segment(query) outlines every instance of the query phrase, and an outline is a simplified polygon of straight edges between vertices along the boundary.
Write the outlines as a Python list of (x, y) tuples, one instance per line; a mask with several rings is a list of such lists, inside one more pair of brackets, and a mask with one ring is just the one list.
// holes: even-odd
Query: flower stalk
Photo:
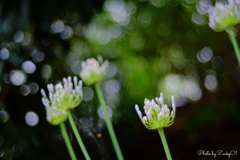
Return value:
[(64, 123), (60, 123), (59, 125), (62, 132), (62, 135), (64, 140), (70, 156), (72, 160), (77, 160), (76, 156), (72, 147), (69, 137), (67, 133), (66, 127), (65, 127)]
[(159, 128), (158, 131), (160, 135), (164, 148), (166, 155), (168, 160), (172, 160), (172, 159), (168, 146), (165, 136), (163, 129), (164, 128)]
[(91, 160), (91, 159), (87, 151), (81, 138), (76, 126), (71, 113), (69, 109), (67, 112), (69, 121), (72, 128), (75, 136), (82, 151), (86, 160)]
[(227, 29), (229, 29), (230, 39), (231, 37), (232, 44), (234, 48), (235, 52), (239, 65), (240, 65), (240, 52), (236, 37), (232, 26)]
[(110, 135), (111, 140), (114, 147), (114, 149), (116, 153), (118, 160), (124, 160), (119, 144), (116, 136), (110, 119), (108, 113), (105, 102), (101, 89), (100, 85), (97, 83), (95, 83), (94, 86), (96, 90), (97, 96), (99, 100), (100, 104), (102, 107), (104, 113), (106, 125), (109, 133)]

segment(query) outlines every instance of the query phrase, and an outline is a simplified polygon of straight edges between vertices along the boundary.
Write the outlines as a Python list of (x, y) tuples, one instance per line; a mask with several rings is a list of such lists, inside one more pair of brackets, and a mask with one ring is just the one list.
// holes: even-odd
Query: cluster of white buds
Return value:
[[(98, 56), (98, 62), (96, 59), (92, 58), (86, 60), (86, 62), (83, 62), (81, 63), (82, 67), (80, 74), (80, 76), (85, 84), (88, 85), (94, 84), (95, 83), (99, 81), (104, 78), (105, 74), (106, 74), (107, 70), (109, 64), (107, 60), (104, 61), (104, 64), (101, 56)], [(101, 63), (101, 67), (100, 65)]]
[(209, 12), (209, 26), (214, 30), (218, 32), (222, 31), (231, 26), (233, 26), (239, 23), (240, 23), (240, 0), (228, 0), (228, 3), (226, 3), (216, 2), (216, 3), (214, 7), (213, 6), (209, 7), (208, 14)]
[(44, 105), (46, 108), (47, 115), (47, 119), (51, 124), (56, 125), (57, 125), (63, 122), (67, 119), (67, 114), (66, 110), (77, 107), (80, 103), (82, 100), (82, 94), (83, 96), (82, 89), (82, 81), (78, 81), (76, 75), (73, 79), (73, 84), (72, 82), (72, 78), (69, 76), (67, 79), (63, 77), (63, 83), (58, 83), (57, 85), (53, 86), (53, 84), (48, 84), (47, 86), (49, 93), (49, 98), (47, 98), (47, 96), (44, 90), (42, 89), (41, 88), (41, 92), (43, 96), (42, 101)]
[(145, 99), (144, 104), (144, 109), (146, 116), (142, 116), (142, 113), (139, 109), (139, 107), (136, 103), (135, 108), (135, 109), (143, 124), (149, 129), (156, 129), (164, 127), (167, 127), (173, 124), (174, 119), (176, 111), (176, 107), (174, 98), (175, 97), (171, 96), (172, 106), (172, 111), (170, 111), (170, 110), (166, 104), (164, 104), (164, 98), (162, 93), (160, 93), (160, 97), (156, 97), (156, 103), (153, 98), (151, 101), (147, 99)]

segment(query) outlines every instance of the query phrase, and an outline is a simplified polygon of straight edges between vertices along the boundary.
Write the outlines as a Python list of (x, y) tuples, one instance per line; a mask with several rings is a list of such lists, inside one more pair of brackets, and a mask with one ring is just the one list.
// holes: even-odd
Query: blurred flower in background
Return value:
[[(104, 78), (105, 75), (107, 71), (108, 65), (109, 65), (107, 60), (103, 61), (101, 56), (98, 57), (99, 61), (93, 58), (85, 60), (87, 61), (81, 63), (82, 66), (82, 70), (80, 72), (80, 76), (85, 84), (90, 85), (95, 83), (99, 81)], [(98, 63), (102, 63), (101, 65)]]

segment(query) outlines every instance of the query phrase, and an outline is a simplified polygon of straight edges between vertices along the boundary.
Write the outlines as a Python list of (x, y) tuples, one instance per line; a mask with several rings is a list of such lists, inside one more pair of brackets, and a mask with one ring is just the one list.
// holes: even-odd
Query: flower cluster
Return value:
[(58, 83), (57, 85), (53, 86), (53, 84), (48, 84), (47, 86), (49, 93), (49, 100), (44, 90), (42, 89), (41, 88), (41, 92), (43, 96), (42, 101), (44, 105), (46, 108), (47, 115), (47, 119), (51, 124), (56, 125), (57, 125), (63, 122), (67, 119), (67, 114), (66, 110), (77, 107), (80, 103), (82, 100), (82, 81), (78, 81), (76, 75), (73, 79), (73, 84), (72, 82), (72, 78), (69, 76), (67, 79), (63, 77), (63, 83)]
[[(99, 63), (96, 59), (92, 58), (86, 60), (86, 62), (82, 62), (81, 65), (82, 65), (82, 69), (80, 73), (80, 76), (85, 84), (88, 85), (94, 84), (95, 83), (99, 81), (104, 78), (105, 75), (107, 70), (108, 66), (109, 65), (107, 60), (106, 59), (103, 64), (102, 61), (103, 61), (101, 56), (98, 57)], [(100, 67), (100, 63), (102, 63), (101, 65)]]
[(143, 124), (149, 129), (156, 129), (169, 126), (173, 124), (174, 119), (176, 111), (175, 101), (173, 95), (171, 98), (172, 104), (172, 108), (173, 108), (171, 112), (166, 104), (164, 104), (164, 98), (162, 93), (160, 93), (160, 97), (156, 97), (156, 103), (153, 98), (151, 101), (147, 99), (145, 99), (144, 104), (144, 109), (146, 116), (142, 116), (142, 112), (139, 110), (139, 106), (137, 105), (135, 105), (135, 109)]
[(209, 26), (214, 30), (218, 32), (222, 31), (231, 26), (233, 26), (239, 23), (240, 23), (240, 1), (238, 0), (228, 0), (228, 3), (225, 3), (217, 2), (214, 7), (212, 6), (210, 7), (208, 11), (209, 15)]

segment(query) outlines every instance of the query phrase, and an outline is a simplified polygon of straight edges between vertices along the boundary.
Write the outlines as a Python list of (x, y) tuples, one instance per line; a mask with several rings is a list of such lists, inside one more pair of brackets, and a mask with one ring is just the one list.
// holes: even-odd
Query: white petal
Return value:
[(135, 105), (135, 109), (138, 113), (139, 109), (139, 107), (136, 103)]
[(41, 88), (41, 93), (43, 97), (47, 97), (45, 91), (42, 89)]

